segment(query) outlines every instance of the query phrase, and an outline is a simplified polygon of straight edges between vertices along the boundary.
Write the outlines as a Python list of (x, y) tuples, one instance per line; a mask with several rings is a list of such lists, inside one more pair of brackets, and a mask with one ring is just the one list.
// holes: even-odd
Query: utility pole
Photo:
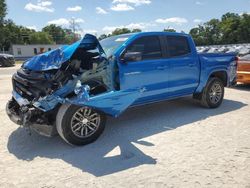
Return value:
[(72, 19), (71, 17), (70, 24), (70, 29), (72, 30), (74, 37), (74, 41), (77, 41), (77, 35), (76, 31), (79, 30), (80, 30), (80, 26), (79, 25), (76, 21), (74, 17)]
[(76, 23), (74, 18), (72, 18), (72, 30), (74, 34), (74, 41), (76, 41), (76, 24), (75, 26)]

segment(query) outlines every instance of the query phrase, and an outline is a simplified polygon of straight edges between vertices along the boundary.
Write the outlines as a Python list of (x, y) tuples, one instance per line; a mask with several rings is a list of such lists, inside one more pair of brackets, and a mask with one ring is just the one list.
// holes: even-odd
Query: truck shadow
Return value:
[[(183, 98), (178, 100), (168, 101), (150, 105), (130, 109), (120, 117), (116, 119), (109, 118), (105, 132), (95, 143), (82, 147), (73, 147), (66, 144), (59, 137), (50, 138), (46, 138), (33, 133), (30, 137), (23, 128), (16, 129), (9, 137), (7, 149), (20, 160), (32, 161), (35, 157), (40, 157), (52, 159), (60, 159), (85, 172), (91, 173), (95, 176), (102, 176), (125, 170), (146, 164), (153, 165), (157, 163), (157, 159), (152, 158), (149, 153), (145, 153), (136, 147), (137, 144), (143, 145), (143, 147), (154, 147), (154, 143), (150, 143), (143, 140), (145, 138), (166, 131), (170, 131), (182, 126), (214, 116), (236, 110), (246, 106), (246, 104), (240, 102), (229, 100), (225, 100), (220, 108), (216, 109), (210, 109), (200, 108), (197, 103), (189, 98)], [(120, 152), (116, 153), (118, 147)], [(109, 155), (110, 151), (112, 155)]]

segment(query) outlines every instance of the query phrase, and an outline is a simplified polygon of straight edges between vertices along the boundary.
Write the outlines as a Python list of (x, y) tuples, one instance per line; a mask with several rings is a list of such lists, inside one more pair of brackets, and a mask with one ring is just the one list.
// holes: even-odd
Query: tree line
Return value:
[[(71, 29), (64, 28), (52, 24), (45, 27), (40, 31), (36, 31), (23, 26), (16, 25), (12, 20), (8, 19), (6, 21), (5, 17), (7, 13), (7, 8), (5, 0), (0, 0), (0, 51), (3, 50), (8, 51), (12, 44), (70, 44), (74, 42), (80, 38), (80, 36), (75, 34)], [(196, 27), (191, 29), (189, 33), (193, 38), (197, 46), (198, 45), (214, 45), (221, 44), (244, 43), (250, 43), (250, 14), (244, 14), (240, 15), (235, 13), (226, 13), (219, 19), (212, 19), (209, 21), (199, 25)], [(99, 40), (112, 36), (129, 33), (140, 32), (142, 31), (139, 29), (117, 28), (112, 33), (108, 34), (103, 34), (99, 36)], [(170, 32), (176, 32), (176, 30), (167, 28), (163, 31)]]
[(12, 20), (5, 20), (3, 24), (3, 27), (0, 26), (0, 50), (8, 50), (11, 46), (11, 44), (69, 44), (79, 39), (80, 38), (69, 29), (65, 29), (55, 25), (50, 25), (43, 28), (42, 31), (38, 32), (32, 29), (31, 29), (21, 26), (16, 25)]
[(45, 27), (40, 31), (35, 31), (37, 30), (27, 28), (27, 27), (16, 25), (13, 21), (9, 19), (5, 19), (5, 17), (7, 13), (7, 6), (5, 0), (0, 0), (0, 51), (8, 51), (10, 48), (12, 44), (69, 44), (74, 42), (80, 38), (80, 36), (79, 35), (74, 33), (71, 29), (63, 28), (59, 26), (52, 24)]
[(220, 18), (222, 19), (213, 19), (190, 30), (189, 34), (192, 36), (197, 46), (198, 45), (208, 45), (229, 44), (246, 43), (250, 43), (250, 14), (245, 13), (241, 15), (234, 13), (226, 13)]

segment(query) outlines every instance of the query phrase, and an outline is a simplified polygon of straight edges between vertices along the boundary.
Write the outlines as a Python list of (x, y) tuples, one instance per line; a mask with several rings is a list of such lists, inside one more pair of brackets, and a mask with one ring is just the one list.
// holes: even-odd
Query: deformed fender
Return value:
[(117, 91), (112, 91), (108, 92), (92, 97), (90, 97), (86, 96), (86, 90), (81, 93), (79, 93), (77, 97), (70, 99), (67, 100), (67, 103), (76, 104), (74, 105), (82, 106), (86, 106), (91, 107), (112, 116), (117, 117), (136, 101), (140, 96), (142, 92), (141, 90), (137, 88), (138, 89), (132, 89)]

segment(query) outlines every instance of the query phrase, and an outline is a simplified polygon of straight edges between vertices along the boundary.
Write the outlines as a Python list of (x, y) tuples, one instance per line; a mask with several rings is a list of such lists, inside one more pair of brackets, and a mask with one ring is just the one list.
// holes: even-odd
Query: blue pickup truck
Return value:
[(84, 145), (95, 141), (103, 132), (105, 125), (106, 115), (117, 117), (129, 107), (137, 106), (190, 95), (195, 99), (200, 100), (202, 105), (209, 108), (216, 108), (222, 103), (224, 95), (224, 87), (232, 85), (236, 79), (237, 59), (235, 54), (198, 54), (194, 42), (189, 35), (181, 33), (155, 32), (141, 32), (110, 37), (99, 42), (95, 36), (87, 34), (78, 42), (34, 57), (25, 62), (19, 70), (12, 77), (13, 86), (12, 99), (6, 104), (6, 111), (12, 121), (24, 127), (30, 128), (45, 136), (51, 136), (57, 133), (68, 143), (74, 145)]

